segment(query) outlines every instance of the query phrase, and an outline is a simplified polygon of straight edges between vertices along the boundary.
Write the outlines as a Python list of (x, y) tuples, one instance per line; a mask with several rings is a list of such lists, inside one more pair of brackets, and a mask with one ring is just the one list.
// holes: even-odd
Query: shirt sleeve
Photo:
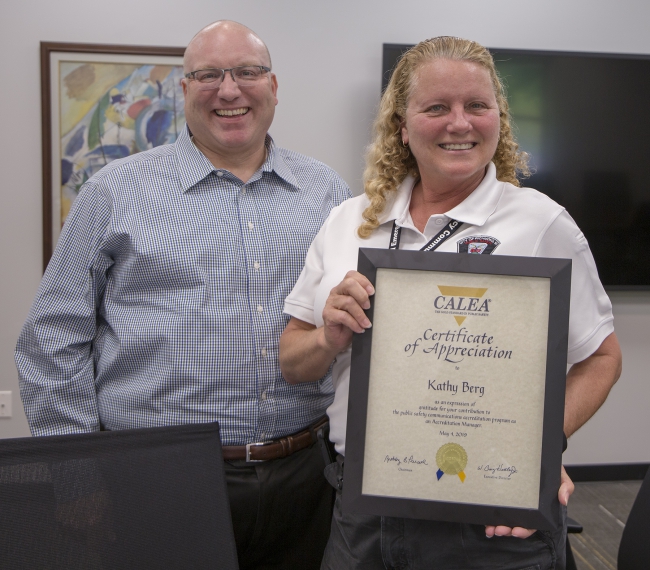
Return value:
[(567, 258), (572, 260), (572, 266), (568, 354), (568, 362), (572, 364), (583, 361), (597, 350), (601, 344), (614, 330), (612, 308), (611, 303), (600, 281), (595, 263), (585, 236), (567, 212), (563, 210), (551, 223), (540, 242), (536, 255), (543, 257)]
[(284, 313), (316, 326), (322, 326), (322, 315), (315, 315), (314, 308), (314, 303), (318, 288), (324, 275), (324, 267), (323, 260), (325, 236), (331, 211), (353, 196), (347, 184), (336, 172), (332, 170), (332, 177), (330, 181), (330, 201), (325, 220), (309, 249), (305, 260), (305, 264), (297, 281), (292, 291), (285, 300)]
[(284, 313), (316, 326), (322, 325), (322, 316), (318, 319), (314, 310), (316, 294), (324, 274), (323, 257), (323, 246), (327, 223), (326, 221), (312, 243), (308, 251), (302, 271), (292, 291), (285, 300)]
[(90, 180), (82, 190), (73, 205), (51, 260), (45, 272), (29, 315), (17, 342), (15, 357), (19, 375), (21, 396), (32, 434), (36, 436), (94, 431), (99, 429), (99, 422), (94, 370), (93, 346), (97, 330), (98, 313), (106, 284), (106, 273), (112, 261), (100, 252), (100, 244), (108, 223), (109, 213), (108, 201)]

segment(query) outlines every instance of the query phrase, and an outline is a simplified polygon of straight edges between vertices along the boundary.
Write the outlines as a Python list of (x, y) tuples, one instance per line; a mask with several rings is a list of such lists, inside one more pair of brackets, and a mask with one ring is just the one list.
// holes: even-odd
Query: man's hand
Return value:
[[(537, 531), (534, 529), (527, 529), (520, 527), (494, 526), (486, 526), (486, 535), (489, 539), (495, 536), (511, 536), (519, 538), (527, 538)], [(561, 504), (565, 506), (568, 505), (568, 501), (575, 488), (574, 484), (562, 465), (561, 472), (561, 484), (558, 493), (558, 497)]]

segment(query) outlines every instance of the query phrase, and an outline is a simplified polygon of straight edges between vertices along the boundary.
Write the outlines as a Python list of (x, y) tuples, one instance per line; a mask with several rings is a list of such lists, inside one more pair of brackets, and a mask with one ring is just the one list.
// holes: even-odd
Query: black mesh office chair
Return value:
[(650, 469), (649, 469), (640, 488), (627, 520), (622, 536), (618, 556), (618, 570), (647, 570), (650, 566), (650, 541), (648, 537), (648, 530), (650, 526)]
[(225, 484), (218, 423), (72, 435), (0, 440), (0, 569), (58, 570), (181, 569), (237, 569), (237, 560)]

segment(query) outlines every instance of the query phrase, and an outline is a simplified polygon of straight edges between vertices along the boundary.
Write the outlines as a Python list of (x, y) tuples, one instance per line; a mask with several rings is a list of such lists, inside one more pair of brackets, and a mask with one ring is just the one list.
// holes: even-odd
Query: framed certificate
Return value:
[(375, 249), (360, 249), (358, 268), (377, 289), (367, 313), (374, 326), (353, 339), (346, 445), (343, 510), (369, 514), (552, 530), (561, 523), (558, 495), (560, 481), (572, 260)]

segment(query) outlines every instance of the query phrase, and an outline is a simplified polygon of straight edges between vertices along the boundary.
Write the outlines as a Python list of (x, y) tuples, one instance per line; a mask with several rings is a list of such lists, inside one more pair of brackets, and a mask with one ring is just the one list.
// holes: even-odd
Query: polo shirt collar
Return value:
[(504, 189), (504, 183), (496, 179), (496, 167), (493, 162), (490, 162), (485, 176), (477, 188), (461, 203), (446, 213), (447, 217), (475, 226), (482, 226), (495, 211)]
[[(180, 133), (175, 144), (181, 186), (181, 190), (185, 192), (216, 170), (210, 161), (192, 142), (190, 128), (186, 125)], [(267, 156), (265, 161), (257, 172), (274, 172), (288, 183), (295, 189), (298, 189), (298, 182), (282, 156), (277, 150), (276, 146), (271, 136), (267, 134), (265, 141)]]
[[(475, 226), (482, 226), (496, 209), (503, 191), (503, 183), (496, 179), (496, 168), (494, 163), (490, 162), (485, 176), (477, 188), (460, 204), (445, 213), (447, 217)], [(410, 218), (409, 207), (413, 188), (417, 180), (414, 176), (408, 175), (400, 185), (392, 201), (380, 217), (380, 224), (395, 221), (399, 227), (405, 225)]]

